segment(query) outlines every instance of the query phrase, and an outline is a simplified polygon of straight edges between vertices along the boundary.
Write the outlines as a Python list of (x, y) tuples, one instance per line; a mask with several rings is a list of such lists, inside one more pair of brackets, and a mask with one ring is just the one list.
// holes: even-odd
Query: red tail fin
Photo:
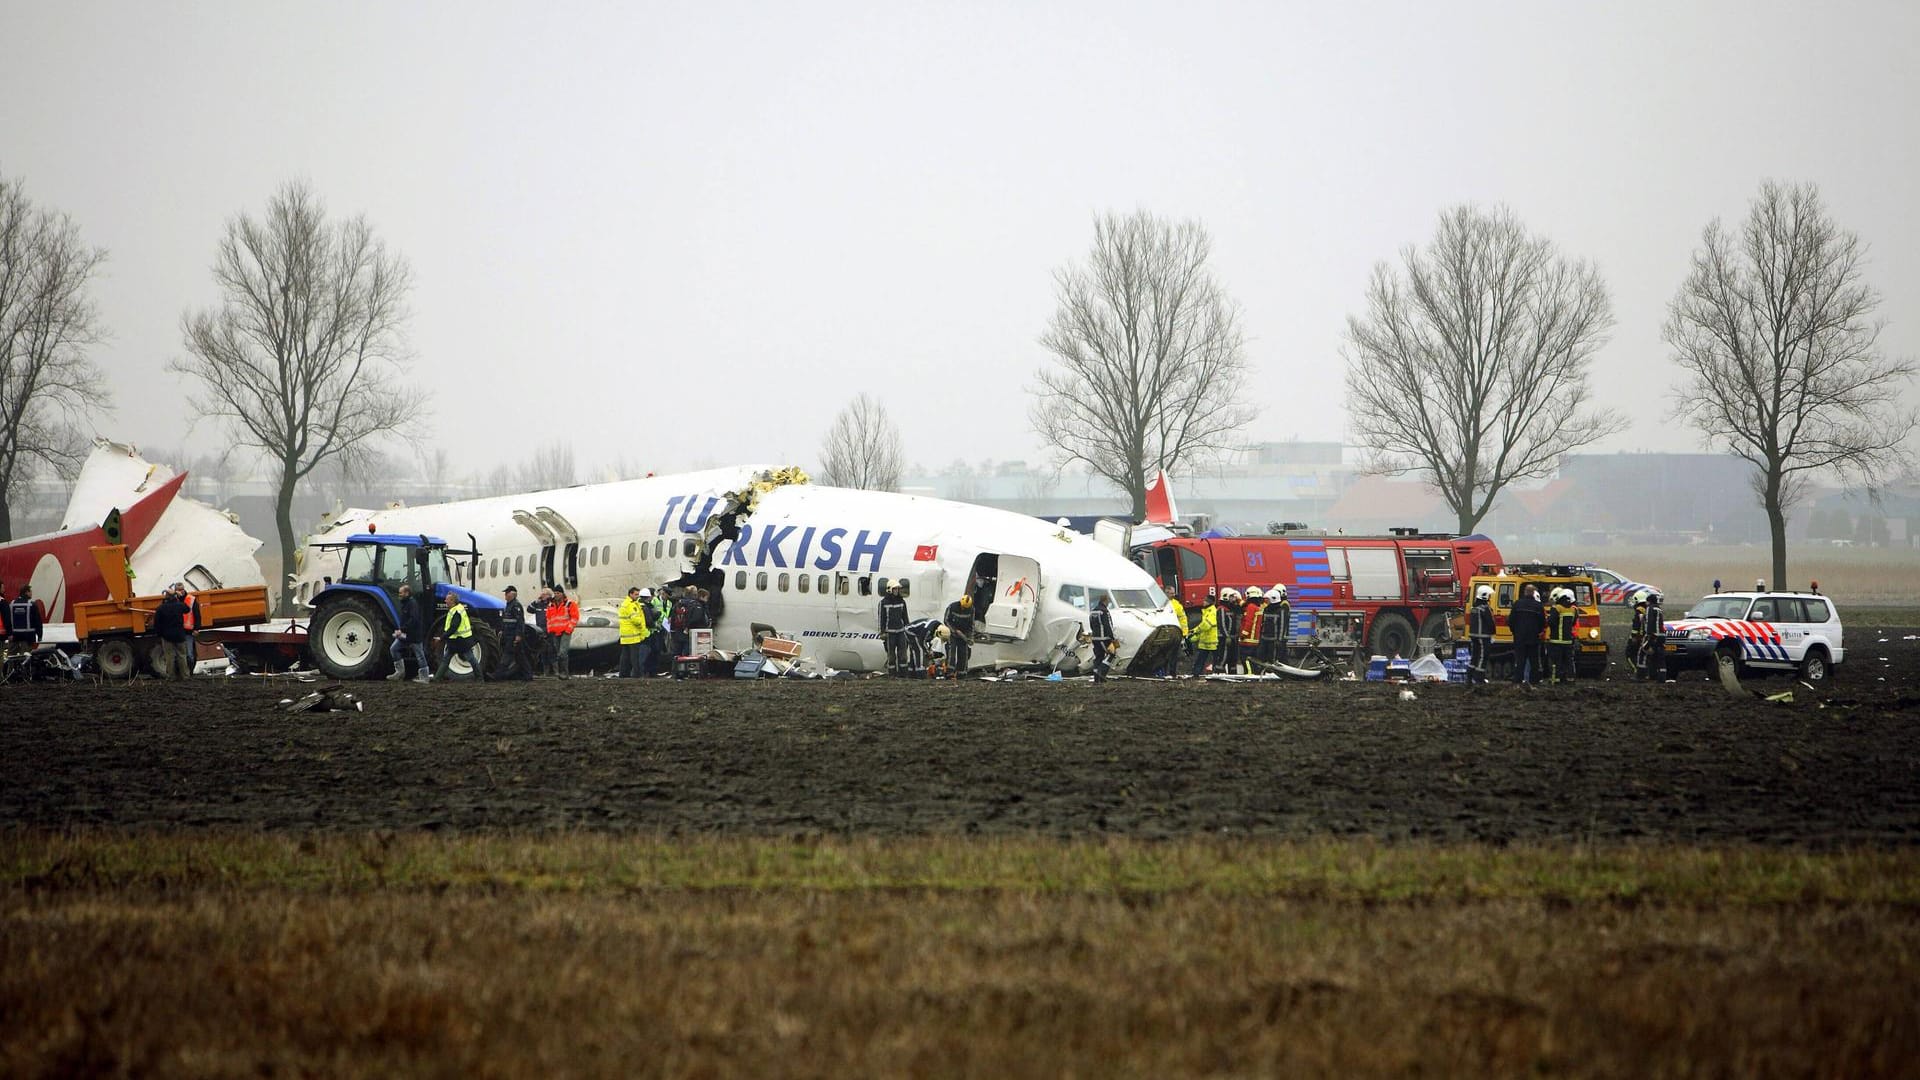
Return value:
[(1177, 522), (1177, 514), (1169, 479), (1165, 471), (1161, 470), (1147, 483), (1145, 491), (1145, 524), (1172, 525)]

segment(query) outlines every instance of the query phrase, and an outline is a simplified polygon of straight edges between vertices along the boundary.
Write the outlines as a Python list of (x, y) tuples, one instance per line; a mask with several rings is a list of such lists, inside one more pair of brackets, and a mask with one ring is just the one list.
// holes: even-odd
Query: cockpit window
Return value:
[(1143, 589), (1121, 589), (1113, 590), (1096, 587), (1083, 587), (1075, 585), (1063, 585), (1060, 592), (1061, 598), (1084, 610), (1088, 605), (1096, 603), (1101, 595), (1107, 595), (1113, 608), (1122, 609), (1158, 610), (1167, 604), (1166, 594), (1155, 584)]
[(1062, 584), (1059, 590), (1059, 597), (1077, 609), (1085, 610), (1088, 605), (1086, 590), (1083, 586), (1072, 584)]

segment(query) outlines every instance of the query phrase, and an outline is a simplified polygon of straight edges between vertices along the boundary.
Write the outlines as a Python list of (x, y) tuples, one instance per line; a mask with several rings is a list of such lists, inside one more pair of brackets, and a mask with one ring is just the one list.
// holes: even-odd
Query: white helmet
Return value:
[(1483, 584), (1476, 588), (1474, 596), (1478, 600), (1490, 600), (1494, 591), (1491, 585)]
[(1262, 590), (1257, 586), (1250, 586), (1246, 591), (1245, 597), (1249, 600), (1261, 600), (1263, 596)]
[(1276, 596), (1284, 598), (1289, 594), (1285, 584), (1276, 584), (1267, 592), (1271, 596)]
[(1643, 604), (1648, 602), (1650, 594), (1648, 590), (1644, 589), (1640, 589), (1634, 593), (1632, 599), (1634, 604)]
[(1220, 596), (1220, 600), (1224, 602), (1237, 602), (1241, 599), (1241, 595), (1238, 590), (1230, 587), (1221, 590)]

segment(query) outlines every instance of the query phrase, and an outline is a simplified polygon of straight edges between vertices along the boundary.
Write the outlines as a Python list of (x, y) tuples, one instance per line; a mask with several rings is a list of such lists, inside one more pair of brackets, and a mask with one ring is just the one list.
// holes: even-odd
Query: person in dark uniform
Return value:
[(1643, 624), (1643, 635), (1645, 642), (1643, 646), (1644, 664), (1641, 673), (1643, 677), (1657, 681), (1664, 681), (1665, 675), (1664, 652), (1665, 642), (1664, 618), (1661, 595), (1643, 590), (1646, 608)]
[(17, 596), (6, 608), (6, 625), (9, 650), (32, 652), (38, 647), (44, 627), (45, 615), (43, 605), (33, 598), (31, 585), (21, 587)]
[(1629, 635), (1627, 640), (1626, 661), (1638, 678), (1643, 672), (1644, 661), (1643, 650), (1646, 644), (1645, 623), (1647, 600), (1647, 590), (1639, 590), (1633, 595), (1632, 618)]
[(948, 605), (943, 620), (949, 632), (946, 654), (951, 677), (958, 678), (967, 674), (970, 660), (970, 649), (975, 623), (974, 600), (972, 595), (963, 595), (956, 601)]
[(1262, 617), (1266, 624), (1262, 636), (1262, 660), (1269, 663), (1287, 664), (1289, 660), (1287, 639), (1291, 631), (1291, 609), (1287, 588), (1284, 584), (1276, 584), (1266, 593), (1267, 601)]
[(1093, 650), (1092, 667), (1093, 680), (1097, 683), (1104, 682), (1117, 648), (1117, 641), (1114, 630), (1110, 608), (1110, 593), (1102, 591), (1094, 608), (1088, 615), (1088, 631)]
[(910, 623), (903, 629), (908, 648), (907, 673), (915, 675), (920, 674), (928, 665), (931, 655), (931, 643), (941, 626), (940, 621), (933, 619), (922, 619)]
[(1524, 584), (1519, 598), (1510, 610), (1508, 622), (1512, 635), (1514, 682), (1531, 685), (1539, 680), (1539, 642), (1545, 626), (1545, 610), (1532, 584)]
[(504, 607), (502, 611), (500, 640), (506, 665), (501, 677), (506, 680), (523, 680), (532, 678), (532, 662), (528, 652), (528, 640), (530, 632), (525, 620), (525, 609), (517, 595), (517, 587), (510, 585), (503, 590)]
[(1495, 620), (1490, 604), (1494, 589), (1488, 585), (1481, 585), (1475, 591), (1474, 600), (1468, 614), (1469, 668), (1468, 677), (1470, 683), (1487, 683), (1489, 676), (1488, 670), (1490, 646), (1495, 633)]
[(170, 587), (163, 595), (153, 615), (153, 630), (160, 640), (153, 649), (149, 661), (154, 674), (165, 679), (182, 679), (191, 677), (192, 665), (192, 636), (187, 626), (189, 609), (183, 598), (184, 587)]
[(1242, 606), (1241, 595), (1237, 589), (1227, 588), (1221, 591), (1215, 610), (1219, 662), (1217, 670), (1224, 673), (1239, 674), (1240, 648), (1239, 643)]
[(415, 665), (415, 681), (425, 682), (428, 678), (425, 644), (427, 637), (425, 612), (420, 600), (412, 594), (411, 585), (401, 584), (397, 591), (397, 611), (400, 622), (393, 632), (389, 653), (395, 670), (386, 677), (391, 681), (404, 681), (407, 677), (407, 659), (411, 656)]
[(1574, 593), (1569, 589), (1562, 588), (1554, 594), (1555, 604), (1547, 611), (1547, 636), (1552, 682), (1571, 684), (1575, 678), (1575, 639), (1578, 617), (1574, 605)]
[(552, 601), (551, 589), (543, 587), (535, 601), (527, 604), (527, 611), (534, 616), (533, 650), (535, 658), (534, 671), (536, 675), (552, 674), (553, 664), (551, 638), (548, 632), (546, 612)]
[(888, 587), (879, 604), (878, 623), (885, 647), (889, 674), (901, 674), (909, 669), (909, 645), (905, 629), (911, 620), (902, 585), (896, 581)]

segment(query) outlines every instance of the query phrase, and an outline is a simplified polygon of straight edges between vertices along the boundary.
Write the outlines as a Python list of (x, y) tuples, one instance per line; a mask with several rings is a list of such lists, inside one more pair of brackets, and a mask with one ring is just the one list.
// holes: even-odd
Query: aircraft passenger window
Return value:
[(628, 546), (627, 558), (630, 563), (636, 561), (636, 554), (637, 544), (630, 542)]
[(784, 572), (778, 575), (777, 584), (778, 591), (785, 592), (789, 591), (790, 581), (790, 575)]
[(488, 573), (488, 578), (497, 577), (499, 574), (499, 560), (496, 558), (490, 561)]
[(1059, 591), (1059, 597), (1077, 609), (1085, 610), (1087, 605), (1086, 592), (1084, 586), (1069, 584), (1063, 584)]
[(758, 591), (765, 591), (768, 587), (768, 573), (763, 571), (758, 573), (755, 586)]
[(656, 559), (664, 557), (664, 540), (656, 539), (653, 546), (653, 555)]
[(837, 583), (837, 591), (839, 595), (845, 595), (849, 594), (850, 588), (850, 580), (845, 576), (839, 576)]
[(864, 575), (859, 578), (858, 593), (862, 596), (870, 596), (872, 593), (872, 577)]
[(746, 581), (746, 573), (743, 569), (742, 571), (736, 571), (735, 582), (734, 587), (736, 591), (743, 591), (747, 588)]
[(889, 579), (883, 576), (878, 579), (878, 590), (883, 593), (889, 588)]
[(677, 539), (669, 540), (667, 552), (669, 558), (678, 558), (679, 541)]
[(828, 576), (823, 574), (818, 576), (817, 581), (817, 592), (823, 595), (828, 594), (831, 590)]
[(699, 555), (699, 540), (690, 538), (683, 543), (683, 554), (690, 559), (698, 559)]
[(524, 573), (525, 565), (525, 556), (516, 556), (514, 559), (514, 567), (513, 572), (517, 575)]
[(809, 592), (811, 580), (811, 576), (804, 574), (797, 575), (797, 588), (799, 592), (804, 594)]
[(894, 584), (900, 588), (902, 597), (911, 596), (911, 591), (910, 582), (906, 579), (895, 579)]

